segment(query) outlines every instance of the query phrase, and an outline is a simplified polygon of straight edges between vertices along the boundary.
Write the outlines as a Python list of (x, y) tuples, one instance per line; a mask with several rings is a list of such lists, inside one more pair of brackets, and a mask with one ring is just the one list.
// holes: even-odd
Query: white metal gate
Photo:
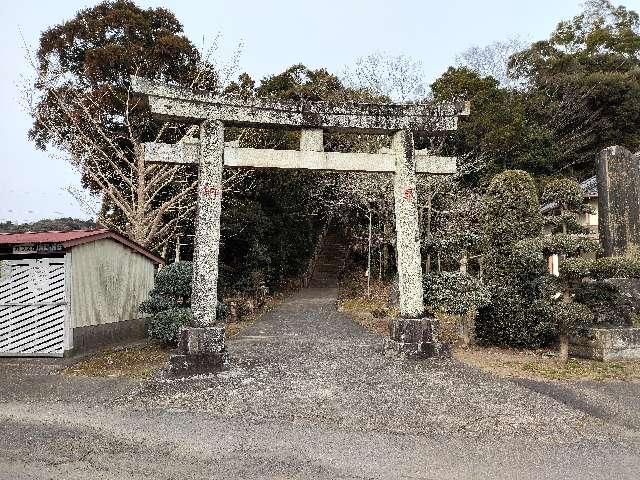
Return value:
[(29, 355), (62, 356), (64, 348), (64, 331), (66, 304), (65, 291), (65, 265), (64, 258), (45, 258), (38, 259), (0, 260), (0, 355)]

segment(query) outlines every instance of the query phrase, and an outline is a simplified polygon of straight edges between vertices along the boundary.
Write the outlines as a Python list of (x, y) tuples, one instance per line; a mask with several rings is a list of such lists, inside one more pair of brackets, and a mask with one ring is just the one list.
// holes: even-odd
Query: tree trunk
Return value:
[[(567, 333), (567, 327), (564, 322), (560, 322), (559, 327), (560, 334), (559, 337), (559, 360), (564, 364), (568, 363), (569, 355), (569, 336)], [(564, 303), (570, 303), (571, 299), (569, 290), (565, 288), (563, 292), (562, 301)]]
[(559, 337), (559, 360), (564, 364), (568, 363), (569, 355), (569, 336), (565, 334), (561, 334)]

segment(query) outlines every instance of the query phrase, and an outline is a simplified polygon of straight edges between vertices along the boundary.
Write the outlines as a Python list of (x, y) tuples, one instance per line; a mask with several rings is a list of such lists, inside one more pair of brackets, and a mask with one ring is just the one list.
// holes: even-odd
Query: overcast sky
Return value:
[[(407, 55), (422, 62), (426, 79), (429, 83), (454, 63), (456, 55), (473, 46), (480, 46), (517, 36), (528, 41), (546, 38), (560, 20), (569, 19), (580, 11), (582, 0), (390, 0), (327, 0), (312, 2), (300, 0), (189, 1), (183, 0), (137, 0), (141, 7), (163, 6), (174, 12), (183, 25), (187, 36), (197, 45), (209, 44), (218, 32), (222, 34), (220, 58), (228, 58), (239, 44), (243, 45), (239, 68), (258, 79), (268, 74), (280, 72), (292, 64), (303, 63), (310, 67), (324, 67), (339, 74), (357, 58), (378, 50)], [(21, 76), (29, 72), (20, 38), (20, 31), (31, 48), (36, 48), (40, 32), (73, 16), (80, 9), (99, 2), (67, 0), (63, 1), (36, 0), (2, 1), (0, 5), (0, 44), (2, 64), (0, 83), (0, 104), (2, 111), (0, 134), (0, 221), (21, 222), (60, 216), (91, 217), (66, 190), (79, 185), (77, 173), (63, 160), (37, 150), (26, 138), (31, 121), (19, 105), (17, 87)], [(640, 0), (625, 0), (626, 7), (639, 9)]]

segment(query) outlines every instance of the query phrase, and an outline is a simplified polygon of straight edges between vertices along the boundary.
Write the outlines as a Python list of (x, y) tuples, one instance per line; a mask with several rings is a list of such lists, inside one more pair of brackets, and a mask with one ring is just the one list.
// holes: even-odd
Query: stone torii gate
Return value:
[[(199, 139), (187, 138), (176, 144), (145, 143), (145, 161), (157, 163), (186, 163), (198, 165), (198, 185), (192, 302), (195, 326), (181, 330), (179, 345), (181, 354), (172, 359), (172, 369), (177, 370), (197, 370), (219, 366), (225, 362), (224, 327), (216, 324), (218, 264), (223, 166), (234, 167), (302, 168), (306, 169), (394, 173), (395, 221), (397, 240), (397, 261), (399, 277), (400, 317), (390, 324), (390, 337), (385, 342), (385, 352), (417, 356), (436, 356), (440, 350), (435, 334), (435, 319), (425, 318), (416, 189), (416, 174), (450, 174), (456, 171), (456, 158), (431, 156), (427, 152), (414, 149), (413, 132), (443, 132), (457, 129), (458, 116), (469, 114), (469, 104), (464, 102), (447, 104), (366, 104), (356, 103), (334, 104), (323, 102), (285, 102), (255, 98), (244, 100), (234, 96), (219, 96), (151, 81), (138, 77), (132, 77), (133, 90), (146, 96), (151, 112), (156, 118), (200, 125)], [(277, 150), (241, 148), (224, 144), (224, 126), (289, 129), (301, 131), (299, 150)], [(374, 154), (325, 152), (323, 146), (323, 131), (352, 133), (383, 134), (392, 136), (391, 148)]]

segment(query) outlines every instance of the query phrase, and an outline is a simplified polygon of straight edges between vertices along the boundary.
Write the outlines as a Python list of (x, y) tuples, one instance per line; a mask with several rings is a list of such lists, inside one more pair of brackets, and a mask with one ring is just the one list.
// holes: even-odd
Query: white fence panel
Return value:
[(0, 355), (37, 355), (62, 356), (64, 348), (64, 329), (66, 305), (65, 292), (65, 272), (64, 259), (53, 258), (45, 259), (4, 260), (0, 266)]

